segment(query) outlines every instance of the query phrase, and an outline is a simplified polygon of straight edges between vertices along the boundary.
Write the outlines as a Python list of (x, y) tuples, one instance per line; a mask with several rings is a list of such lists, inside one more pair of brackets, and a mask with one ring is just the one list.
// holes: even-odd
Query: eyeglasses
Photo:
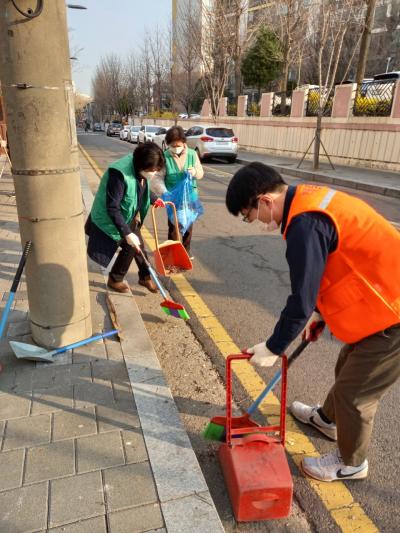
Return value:
[(242, 217), (242, 222), (246, 223), (250, 223), (249, 216), (249, 215), (251, 211), (251, 208), (248, 213)]
[(259, 198), (257, 197), (250, 205), (249, 210), (248, 208), (247, 214), (242, 216), (242, 222), (246, 223), (250, 223), (249, 217), (252, 210), (257, 208), (258, 210), (259, 202)]

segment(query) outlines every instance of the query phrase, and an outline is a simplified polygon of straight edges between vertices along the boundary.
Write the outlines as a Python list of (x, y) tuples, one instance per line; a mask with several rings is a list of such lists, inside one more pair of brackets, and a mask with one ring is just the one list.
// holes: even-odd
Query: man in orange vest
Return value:
[(280, 228), (287, 245), (286, 257), (289, 265), (292, 292), (270, 338), (247, 350), (253, 355), (249, 362), (261, 366), (271, 366), (301, 332), (308, 338), (314, 324), (322, 319), (336, 338), (345, 343), (340, 352), (335, 371), (335, 381), (322, 406), (309, 406), (297, 401), (290, 408), (293, 415), (302, 422), (313, 426), (330, 439), (337, 442), (337, 450), (319, 457), (305, 457), (302, 462), (302, 469), (309, 476), (322, 481), (365, 478), (368, 474), (367, 452), (372, 430), (374, 416), (380, 399), (400, 375), (400, 233), (385, 219), (366, 203), (353, 196), (325, 187), (303, 184), (289, 187), (277, 171), (263, 164), (255, 162), (242, 167), (232, 178), (226, 193), (226, 206), (231, 213), (267, 232)]

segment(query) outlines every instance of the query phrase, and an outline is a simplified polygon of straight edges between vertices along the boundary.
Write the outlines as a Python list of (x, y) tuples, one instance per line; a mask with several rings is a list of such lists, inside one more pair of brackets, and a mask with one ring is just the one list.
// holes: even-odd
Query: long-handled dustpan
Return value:
[(142, 250), (138, 248), (144, 261), (148, 268), (151, 276), (154, 282), (157, 286), (160, 292), (164, 299), (165, 300), (159, 304), (165, 314), (186, 320), (190, 318), (184, 306), (180, 304), (168, 299), (168, 296), (157, 275), (155, 271)]
[(111, 330), (111, 331), (99, 334), (72, 344), (49, 351), (44, 348), (37, 346), (15, 341), (10, 341), (10, 345), (17, 358), (22, 359), (27, 359), (35, 361), (42, 361), (53, 362), (56, 355), (66, 352), (68, 350), (73, 349), (110, 336), (117, 334), (119, 330)]

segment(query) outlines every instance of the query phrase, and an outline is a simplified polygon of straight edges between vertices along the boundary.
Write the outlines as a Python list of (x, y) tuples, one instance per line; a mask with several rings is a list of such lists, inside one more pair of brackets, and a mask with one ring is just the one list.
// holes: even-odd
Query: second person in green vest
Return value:
[[(192, 199), (197, 199), (198, 195), (197, 188), (197, 180), (203, 178), (204, 172), (197, 153), (192, 149), (187, 146), (185, 134), (181, 126), (174, 126), (167, 131), (165, 139), (168, 149), (164, 151), (165, 163), (165, 167), (159, 171), (151, 183), (151, 188), (154, 193), (160, 196), (165, 192), (172, 189), (178, 182), (184, 179), (186, 172), (190, 173), (194, 179), (192, 180), (193, 190), (191, 195)], [(193, 228), (192, 224), (182, 237), (182, 242), (189, 256), (192, 256), (190, 251)], [(175, 240), (179, 239), (178, 229), (168, 218), (168, 239)]]

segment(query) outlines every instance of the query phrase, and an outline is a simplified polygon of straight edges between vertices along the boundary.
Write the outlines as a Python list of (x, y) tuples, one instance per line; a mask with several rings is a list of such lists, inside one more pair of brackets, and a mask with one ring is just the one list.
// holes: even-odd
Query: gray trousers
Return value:
[(338, 445), (339, 450), (345, 464), (349, 466), (359, 466), (366, 458), (373, 426), (374, 417), (380, 400), (386, 391), (400, 377), (400, 323), (351, 345), (345, 345), (340, 352), (335, 371), (335, 382), (328, 395), (322, 408), (323, 413), (337, 425)]

